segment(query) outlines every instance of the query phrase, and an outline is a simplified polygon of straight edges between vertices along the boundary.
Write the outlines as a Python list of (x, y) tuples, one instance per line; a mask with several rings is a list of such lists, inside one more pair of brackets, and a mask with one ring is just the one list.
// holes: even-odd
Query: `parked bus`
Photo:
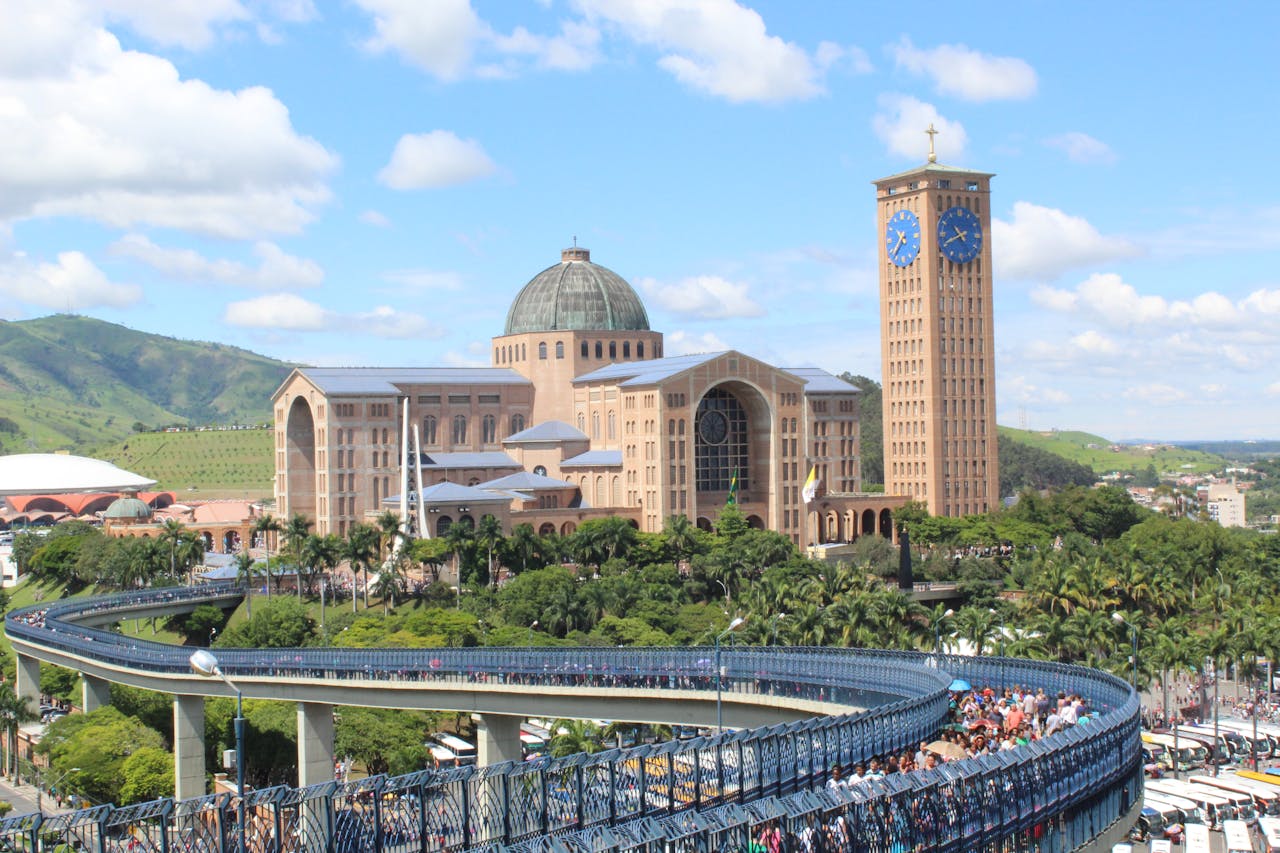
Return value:
[(1227, 798), (1180, 780), (1151, 780), (1146, 783), (1145, 790), (1182, 797), (1198, 804), (1202, 810), (1207, 824), (1214, 829), (1220, 828), (1222, 821), (1236, 817), (1234, 805)]
[(1181, 797), (1146, 790), (1143, 795), (1145, 803), (1149, 804), (1165, 813), (1167, 809), (1176, 809), (1180, 817), (1179, 822), (1183, 826), (1184, 832), (1186, 827), (1191, 824), (1207, 824), (1207, 818), (1199, 804)]
[(547, 742), (542, 738), (533, 734), (521, 732), (520, 737), (522, 748), (523, 757), (527, 760), (539, 757), (547, 753)]
[(1280, 819), (1267, 817), (1259, 819), (1258, 827), (1261, 836), (1264, 853), (1280, 853)]
[(1238, 733), (1245, 740), (1246, 756), (1249, 755), (1249, 747), (1255, 748), (1258, 759), (1265, 759), (1273, 757), (1276, 753), (1277, 739), (1262, 726), (1258, 727), (1256, 740), (1254, 736), (1254, 726), (1248, 721), (1232, 718), (1219, 718), (1219, 727)]
[(1280, 789), (1236, 774), (1216, 776), (1198, 775), (1189, 777), (1188, 781), (1252, 796), (1257, 815), (1280, 816)]
[(1213, 853), (1210, 844), (1210, 832), (1208, 826), (1192, 824), (1186, 827), (1186, 836), (1185, 853)]
[(434, 762), (436, 769), (446, 769), (458, 766), (457, 755), (450, 750), (442, 746), (428, 742), (427, 748)]
[[(1217, 749), (1215, 755), (1219, 764), (1238, 760), (1248, 755), (1248, 748), (1243, 739), (1236, 733), (1220, 726), (1218, 732), (1216, 741)], [(1192, 737), (1212, 746), (1215, 742), (1215, 735), (1211, 724), (1199, 726), (1181, 726), (1177, 727), (1179, 735)]]
[(1144, 797), (1142, 810), (1130, 838), (1135, 841), (1144, 842), (1151, 840), (1166, 839), (1179, 843), (1182, 836), (1182, 822), (1180, 810), (1173, 806), (1148, 800)]
[(1255, 853), (1249, 829), (1244, 821), (1236, 820), (1226, 820), (1223, 825), (1223, 831), (1226, 853)]
[(434, 741), (452, 752), (456, 755), (459, 766), (468, 766), (477, 764), (477, 751), (474, 745), (454, 735), (438, 732), (432, 736)]
[[(1208, 754), (1207, 749), (1197, 741), (1192, 742), (1185, 738), (1179, 738), (1176, 750), (1172, 735), (1142, 732), (1142, 740), (1144, 744), (1161, 747), (1166, 753), (1161, 762), (1168, 769), (1184, 772), (1204, 766)], [(1197, 756), (1196, 747), (1202, 754)]]

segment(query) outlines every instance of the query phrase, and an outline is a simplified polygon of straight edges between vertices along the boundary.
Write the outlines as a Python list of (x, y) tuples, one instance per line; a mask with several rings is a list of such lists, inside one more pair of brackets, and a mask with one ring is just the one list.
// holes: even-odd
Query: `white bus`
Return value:
[(1280, 815), (1280, 790), (1261, 782), (1231, 774), (1225, 774), (1217, 777), (1202, 775), (1191, 776), (1187, 781), (1253, 796), (1255, 810), (1259, 816), (1265, 815), (1274, 816)]
[(1207, 824), (1207, 818), (1199, 804), (1181, 797), (1144, 790), (1144, 802), (1164, 813), (1166, 809), (1176, 809), (1181, 816), (1179, 822), (1184, 828), (1190, 824)]
[(1255, 853), (1255, 851), (1248, 826), (1243, 821), (1235, 820), (1226, 820), (1223, 825), (1226, 853)]
[(452, 752), (456, 755), (459, 766), (467, 766), (477, 764), (477, 751), (474, 745), (454, 735), (438, 732), (432, 736), (434, 741)]
[[(1222, 821), (1236, 817), (1234, 804), (1224, 796), (1180, 780), (1149, 780), (1144, 789), (1160, 794), (1168, 794), (1191, 800), (1199, 805), (1203, 812), (1207, 824), (1214, 829), (1220, 828)], [(1228, 793), (1221, 790), (1221, 794)]]
[[(1174, 737), (1170, 734), (1143, 732), (1141, 738), (1144, 744), (1161, 747), (1166, 753), (1162, 758), (1162, 765), (1169, 769), (1185, 772), (1196, 767), (1203, 767), (1208, 756), (1207, 748), (1197, 741), (1193, 742), (1184, 737), (1178, 739), (1176, 751)], [(1175, 759), (1177, 766), (1173, 767)]]
[(450, 750), (442, 746), (428, 742), (427, 747), (436, 768), (439, 769), (446, 769), (458, 766), (457, 756)]
[(1280, 853), (1280, 819), (1267, 817), (1259, 819), (1259, 829), (1265, 853)]
[(1210, 832), (1208, 827), (1202, 824), (1191, 824), (1186, 826), (1186, 836), (1185, 853), (1212, 853), (1210, 842)]

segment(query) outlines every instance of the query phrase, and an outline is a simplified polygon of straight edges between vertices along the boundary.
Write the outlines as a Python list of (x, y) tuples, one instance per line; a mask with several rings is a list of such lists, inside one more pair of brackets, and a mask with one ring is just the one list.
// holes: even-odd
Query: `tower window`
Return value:
[(563, 341), (556, 341), (556, 359), (563, 359), (565, 356), (565, 350)]
[(602, 342), (598, 341), (595, 344), (595, 357), (599, 359), (603, 358), (603, 347)]
[(538, 357), (542, 360), (546, 360), (548, 356), (547, 344), (544, 342), (540, 342), (538, 346)]

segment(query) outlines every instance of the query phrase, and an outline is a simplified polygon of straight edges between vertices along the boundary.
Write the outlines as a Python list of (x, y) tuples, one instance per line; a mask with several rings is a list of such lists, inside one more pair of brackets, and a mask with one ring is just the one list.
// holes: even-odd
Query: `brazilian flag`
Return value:
[(738, 470), (736, 467), (731, 476), (727, 504), (730, 505), (736, 505), (737, 501), (738, 487)]

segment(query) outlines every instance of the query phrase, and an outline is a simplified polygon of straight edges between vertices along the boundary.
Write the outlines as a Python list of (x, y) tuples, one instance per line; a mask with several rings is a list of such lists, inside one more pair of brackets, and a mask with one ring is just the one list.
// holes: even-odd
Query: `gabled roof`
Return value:
[(587, 440), (587, 436), (569, 423), (556, 420), (550, 420), (538, 424), (516, 433), (503, 440), (503, 444), (538, 442), (579, 441)]
[(680, 373), (706, 363), (732, 351), (722, 351), (631, 362), (614, 363), (574, 378), (574, 383), (616, 379), (624, 379), (619, 384), (624, 386), (656, 384)]
[(427, 470), (440, 470), (474, 468), (520, 468), (519, 464), (505, 452), (497, 451), (482, 451), (480, 452), (445, 452), (422, 454), (422, 469)]
[[(384, 367), (298, 367), (294, 372), (305, 377), (327, 396), (357, 396), (398, 395), (404, 385), (531, 385), (527, 378), (508, 368), (454, 367), (389, 368)], [(292, 378), (291, 373), (273, 397), (277, 395)]]
[(572, 458), (561, 462), (561, 467), (600, 467), (621, 466), (623, 462), (623, 455), (621, 450), (591, 450)]
[(804, 380), (806, 384), (804, 390), (805, 394), (820, 393), (861, 393), (859, 388), (822, 369), (814, 367), (804, 367), (800, 368), (783, 368), (783, 370)]
[(573, 484), (545, 476), (523, 471), (480, 484), (476, 488), (489, 489), (516, 490), (553, 489), (576, 489)]
[[(443, 503), (456, 503), (461, 504), (487, 502), (506, 502), (510, 500), (509, 496), (502, 495), (476, 487), (443, 481), (428, 487), (420, 492), (424, 504)], [(391, 495), (382, 500), (383, 505), (392, 506), (399, 504), (400, 495)]]

